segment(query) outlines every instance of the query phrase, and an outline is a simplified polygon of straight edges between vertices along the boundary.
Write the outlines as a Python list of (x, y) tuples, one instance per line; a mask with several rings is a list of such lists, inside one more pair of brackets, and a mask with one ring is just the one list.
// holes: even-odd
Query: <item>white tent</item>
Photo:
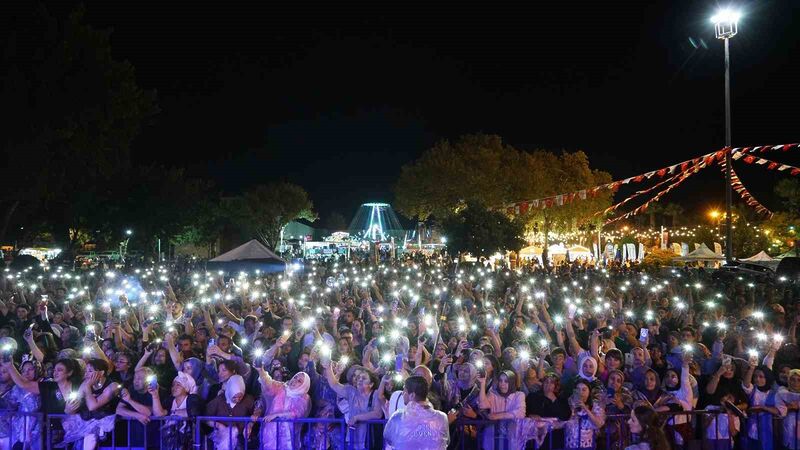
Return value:
[(572, 260), (584, 258), (582, 259), (592, 259), (593, 255), (591, 251), (587, 248), (579, 245), (575, 245), (568, 249), (570, 259)]
[(519, 253), (519, 256), (524, 259), (527, 258), (527, 259), (536, 258), (541, 259), (542, 251), (541, 247), (532, 246), (528, 246), (521, 249)]
[(722, 255), (715, 253), (704, 244), (701, 244), (697, 249), (682, 257), (675, 258), (673, 259), (677, 261), (690, 262), (709, 262), (721, 261), (725, 259)]
[(230, 272), (235, 271), (260, 270), (263, 272), (272, 272), (284, 270), (285, 265), (285, 261), (258, 241), (254, 239), (210, 260), (209, 261), (209, 267)]
[(775, 260), (763, 251), (762, 251), (757, 254), (748, 258), (742, 259), (741, 260), (741, 261), (748, 262), (764, 262), (773, 261)]

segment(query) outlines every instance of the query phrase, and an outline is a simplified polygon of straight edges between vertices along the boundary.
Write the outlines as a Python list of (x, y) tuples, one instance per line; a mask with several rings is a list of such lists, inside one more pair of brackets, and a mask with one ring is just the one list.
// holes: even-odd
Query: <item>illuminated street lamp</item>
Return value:
[(724, 65), (725, 71), (725, 114), (726, 178), (726, 215), (725, 219), (726, 223), (726, 260), (729, 264), (733, 259), (732, 236), (732, 176), (731, 167), (732, 163), (730, 150), (731, 146), (730, 97), (730, 68), (729, 39), (737, 34), (738, 30), (738, 22), (741, 17), (740, 12), (729, 9), (722, 9), (710, 19), (715, 26), (715, 32), (716, 38), (724, 40), (724, 47), (725, 61)]

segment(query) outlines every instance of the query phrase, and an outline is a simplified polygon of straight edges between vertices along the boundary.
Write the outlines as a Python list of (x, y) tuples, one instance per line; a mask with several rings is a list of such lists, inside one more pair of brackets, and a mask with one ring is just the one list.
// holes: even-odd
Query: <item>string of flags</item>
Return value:
[[(750, 194), (739, 178), (732, 166), (731, 167), (731, 186), (734, 191), (740, 194), (741, 197), (747, 205), (753, 207), (758, 214), (764, 214), (769, 218), (773, 217), (773, 213)], [(722, 172), (725, 173), (726, 169), (726, 162), (722, 160), (719, 164)]]
[[(775, 162), (752, 154), (770, 151), (787, 151), (793, 148), (800, 148), (800, 143), (787, 144), (744, 147), (726, 148), (675, 164), (638, 175), (588, 188), (546, 197), (508, 204), (493, 209), (503, 211), (509, 215), (521, 215), (535, 209), (544, 209), (567, 205), (577, 201), (595, 198), (603, 191), (617, 192), (621, 186), (636, 183), (641, 183), (654, 177), (665, 178), (652, 187), (638, 191), (622, 201), (605, 209), (602, 213), (614, 211), (634, 199), (669, 183), (668, 187), (658, 193), (649, 201), (630, 212), (608, 221), (610, 223), (645, 211), (648, 205), (657, 201), (692, 175), (716, 162), (724, 166), (726, 152), (730, 152), (733, 160), (741, 159), (748, 164), (765, 165), (769, 170), (788, 171), (793, 176), (800, 175), (800, 168)], [(772, 214), (768, 209), (755, 200), (736, 176), (737, 184), (734, 188), (750, 206), (754, 206), (758, 212)]]

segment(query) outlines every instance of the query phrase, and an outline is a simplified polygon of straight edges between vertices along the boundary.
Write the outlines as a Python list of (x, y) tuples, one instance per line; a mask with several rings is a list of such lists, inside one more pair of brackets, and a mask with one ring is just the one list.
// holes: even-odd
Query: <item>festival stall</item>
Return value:
[(710, 249), (704, 244), (700, 244), (698, 248), (684, 256), (675, 258), (672, 260), (677, 262), (703, 264), (707, 266), (711, 265), (714, 267), (718, 266), (721, 262), (725, 260), (725, 257), (716, 253)]

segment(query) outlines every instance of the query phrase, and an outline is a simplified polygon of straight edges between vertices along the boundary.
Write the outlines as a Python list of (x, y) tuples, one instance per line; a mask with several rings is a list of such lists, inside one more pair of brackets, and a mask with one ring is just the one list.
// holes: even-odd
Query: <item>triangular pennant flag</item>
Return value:
[(768, 166), (767, 167), (768, 170), (773, 170), (778, 167), (779, 164), (775, 162), (770, 162)]
[(751, 155), (748, 155), (743, 158), (743, 162), (747, 163), (748, 164), (752, 164), (756, 159), (755, 157)]
[(757, 165), (763, 165), (767, 163), (769, 161), (760, 157), (756, 162)]

